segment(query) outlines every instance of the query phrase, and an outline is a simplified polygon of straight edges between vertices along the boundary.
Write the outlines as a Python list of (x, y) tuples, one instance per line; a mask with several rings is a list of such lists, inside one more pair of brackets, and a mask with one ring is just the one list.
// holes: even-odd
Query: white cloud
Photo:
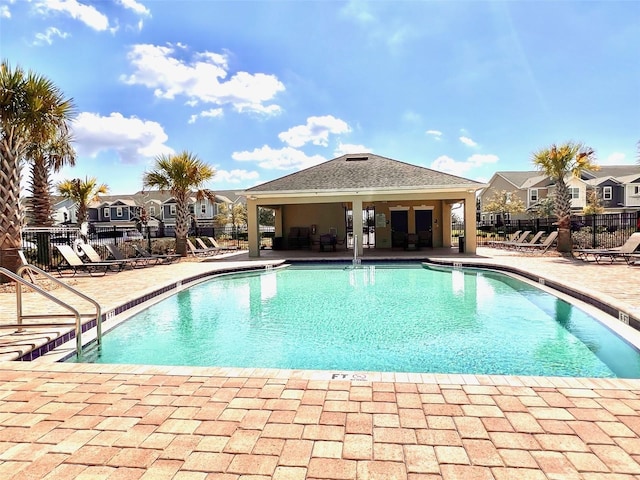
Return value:
[(0, 18), (11, 18), (11, 13), (9, 8), (8, 5), (0, 5)]
[(256, 162), (262, 169), (277, 170), (299, 170), (313, 166), (326, 161), (326, 159), (320, 155), (308, 156), (302, 151), (289, 147), (278, 149), (274, 149), (266, 145), (251, 151), (234, 152), (231, 157), (235, 160), (243, 162)]
[(427, 130), (425, 133), (430, 136), (434, 138), (436, 140), (440, 140), (443, 134), (441, 131), (437, 130)]
[(470, 138), (465, 136), (460, 136), (459, 139), (462, 143), (470, 147), (476, 147), (477, 145), (477, 143)]
[(35, 35), (36, 39), (34, 42), (35, 45), (43, 45), (45, 44), (50, 45), (54, 42), (54, 37), (56, 37), (64, 39), (70, 36), (67, 32), (62, 32), (58, 29), (54, 27), (48, 27), (44, 33), (39, 33)]
[(488, 154), (484, 155), (477, 154), (470, 156), (466, 161), (461, 162), (447, 156), (441, 156), (432, 162), (431, 168), (440, 171), (456, 175), (463, 176), (472, 169), (488, 164), (492, 164), (497, 163), (499, 159), (496, 155)]
[(341, 156), (346, 154), (361, 153), (371, 152), (373, 150), (361, 144), (346, 144), (340, 143), (334, 152), (335, 157)]
[(246, 184), (249, 182), (254, 183), (259, 177), (259, 173), (256, 171), (251, 171), (239, 169), (235, 169), (231, 170), (216, 170), (216, 173), (212, 181), (213, 184), (219, 184), (223, 185), (232, 184), (238, 185), (242, 184)]
[(215, 108), (213, 109), (203, 111), (198, 114), (191, 115), (191, 116), (188, 122), (190, 125), (196, 122), (198, 118), (219, 117), (223, 116), (223, 108)]
[(104, 31), (109, 29), (109, 21), (107, 16), (98, 11), (95, 7), (81, 3), (76, 0), (47, 0), (36, 4), (36, 9), (41, 13), (45, 14), (51, 11), (60, 12), (68, 15), (72, 18), (77, 20), (83, 23), (89, 27), (97, 31)]
[(238, 112), (248, 112), (272, 115), (280, 112), (280, 106), (268, 103), (280, 92), (285, 90), (284, 85), (275, 76), (261, 73), (253, 74), (246, 72), (238, 72), (225, 81), (229, 72), (227, 55), (210, 52), (195, 53), (191, 62), (175, 56), (175, 47), (187, 50), (184, 46), (179, 45), (159, 46), (147, 44), (140, 44), (132, 47), (127, 56), (134, 73), (121, 76), (121, 80), (130, 85), (142, 85), (154, 90), (155, 97), (173, 99), (177, 96), (184, 96), (190, 105), (206, 103), (222, 106), (228, 105)]
[(608, 165), (620, 165), (630, 163), (627, 159), (625, 154), (620, 152), (614, 152), (606, 157), (601, 163)]
[(315, 145), (328, 146), (328, 140), (329, 134), (339, 134), (351, 132), (351, 130), (347, 123), (330, 115), (317, 117), (317, 116), (308, 117), (306, 125), (299, 125), (291, 128), (285, 132), (280, 133), (278, 137), (282, 141), (293, 147), (300, 147), (310, 142)]
[(150, 11), (143, 5), (135, 0), (119, 0), (119, 3), (125, 8), (131, 10), (135, 13), (140, 16), (150, 16)]
[(481, 166), (485, 164), (493, 164), (499, 162), (499, 156), (492, 154), (473, 154), (467, 160), (472, 166), (477, 167)]
[(370, 6), (367, 1), (351, 0), (341, 9), (341, 15), (354, 20), (358, 23), (365, 25), (376, 22), (376, 19), (369, 9)]
[(146, 121), (133, 117), (125, 118), (119, 113), (112, 113), (108, 116), (101, 116), (95, 113), (83, 112), (73, 121), (72, 130), (78, 154), (93, 157), (104, 151), (115, 151), (123, 163), (140, 163), (161, 154), (170, 154), (175, 152), (165, 144), (168, 138), (163, 128), (158, 122)]

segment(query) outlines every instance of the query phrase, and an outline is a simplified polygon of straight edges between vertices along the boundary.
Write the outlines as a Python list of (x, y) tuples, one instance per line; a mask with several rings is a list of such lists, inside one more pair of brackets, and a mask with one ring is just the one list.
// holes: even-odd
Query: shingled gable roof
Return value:
[(309, 168), (248, 189), (244, 193), (248, 195), (273, 192), (285, 192), (324, 191), (329, 192), (362, 190), (369, 191), (428, 189), (455, 188), (480, 188), (484, 185), (475, 181), (369, 153), (344, 155)]
[(494, 175), (499, 175), (518, 188), (524, 188), (522, 187), (529, 179), (541, 176), (541, 173), (538, 171), (499, 171)]

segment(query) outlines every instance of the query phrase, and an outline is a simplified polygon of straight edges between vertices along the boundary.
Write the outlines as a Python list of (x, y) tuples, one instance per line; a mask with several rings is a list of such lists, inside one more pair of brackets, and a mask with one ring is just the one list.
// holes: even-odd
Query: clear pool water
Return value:
[(580, 309), (535, 287), (498, 273), (475, 270), (468, 271), (424, 268), (417, 266), (368, 266), (358, 269), (341, 266), (296, 267), (218, 277), (177, 294), (136, 315), (104, 336), (101, 350), (86, 353), (83, 362), (302, 369), (564, 376), (617, 377), (640, 378), (640, 356), (637, 350)]

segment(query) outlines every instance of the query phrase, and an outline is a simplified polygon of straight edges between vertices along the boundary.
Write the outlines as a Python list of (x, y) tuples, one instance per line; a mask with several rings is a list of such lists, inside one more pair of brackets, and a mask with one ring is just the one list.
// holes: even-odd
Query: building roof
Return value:
[(494, 175), (499, 175), (512, 184), (518, 188), (528, 188), (522, 186), (526, 183), (529, 183), (529, 180), (533, 178), (537, 178), (541, 176), (540, 171), (499, 171)]
[(333, 192), (344, 190), (400, 190), (456, 187), (481, 188), (483, 184), (472, 180), (369, 153), (344, 155), (320, 164), (262, 184), (248, 189), (244, 193), (323, 191)]
[(629, 165), (600, 165), (599, 169), (595, 171), (590, 171), (586, 172), (593, 178), (608, 177), (613, 177), (615, 178), (623, 176), (634, 175), (640, 175), (640, 165), (627, 164)]

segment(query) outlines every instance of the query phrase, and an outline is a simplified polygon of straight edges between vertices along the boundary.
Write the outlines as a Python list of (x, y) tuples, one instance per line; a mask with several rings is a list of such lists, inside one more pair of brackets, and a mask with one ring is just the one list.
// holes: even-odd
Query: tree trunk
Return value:
[[(9, 150), (0, 149), (0, 165), (2, 173), (0, 177), (0, 213), (0, 266), (15, 272), (20, 264), (17, 252), (21, 245), (22, 210), (20, 202), (20, 167), (18, 157)], [(0, 283), (5, 283), (9, 280), (4, 276), (0, 276)]]
[(51, 196), (51, 189), (49, 177), (49, 168), (44, 158), (38, 158), (33, 160), (31, 187), (31, 191), (33, 196), (31, 205), (33, 218), (37, 227), (48, 227), (53, 226)]
[(572, 239), (571, 232), (570, 228), (562, 228), (558, 227), (557, 251), (561, 253), (570, 253), (572, 250), (572, 246), (573, 244)]
[(176, 223), (175, 227), (176, 237), (176, 253), (182, 256), (187, 256), (187, 248), (186, 241), (189, 225), (188, 223), (189, 219), (187, 199), (187, 192), (183, 194), (178, 194), (174, 195), (176, 202)]

